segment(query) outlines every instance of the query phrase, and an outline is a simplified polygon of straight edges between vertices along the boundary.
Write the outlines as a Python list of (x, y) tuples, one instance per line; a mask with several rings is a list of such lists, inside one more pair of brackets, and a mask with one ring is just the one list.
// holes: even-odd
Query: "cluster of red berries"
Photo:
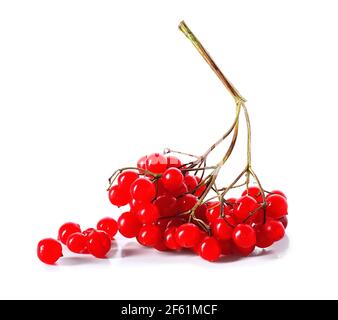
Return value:
[(205, 259), (211, 261), (217, 261), (222, 254), (227, 255), (237, 253), (247, 256), (254, 251), (255, 247), (266, 248), (284, 237), (287, 224), (288, 205), (285, 194), (280, 191), (266, 192), (255, 186), (247, 187), (239, 199), (232, 198), (205, 202), (199, 201), (207, 187), (206, 183), (197, 175), (192, 175), (177, 157), (156, 153), (141, 158), (137, 164), (137, 170), (122, 170), (117, 179), (117, 184), (110, 187), (109, 192), (109, 198), (112, 204), (118, 207), (129, 205), (130, 209), (118, 218), (118, 231), (126, 238), (136, 238), (141, 245), (154, 248), (160, 251), (191, 249)]
[(105, 258), (107, 254), (110, 250), (112, 241), (118, 230), (117, 222), (113, 219), (108, 217), (100, 220), (97, 225), (96, 229), (91, 228), (81, 231), (80, 225), (72, 222), (65, 223), (59, 228), (58, 235), (58, 241), (51, 238), (41, 240), (38, 245), (37, 252), (39, 259), (46, 264), (55, 264), (63, 254), (62, 244), (66, 246), (71, 252), (79, 254), (90, 254), (97, 258)]

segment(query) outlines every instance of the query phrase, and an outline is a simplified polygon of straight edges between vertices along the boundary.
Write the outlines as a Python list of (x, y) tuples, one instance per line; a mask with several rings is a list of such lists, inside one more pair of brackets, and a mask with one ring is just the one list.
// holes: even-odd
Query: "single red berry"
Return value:
[(135, 213), (131, 212), (125, 212), (119, 217), (118, 221), (118, 225), (119, 231), (124, 237), (128, 238), (132, 238), (137, 236), (142, 225), (141, 224)]
[(137, 237), (138, 242), (144, 246), (153, 247), (161, 240), (161, 232), (160, 227), (159, 227), (155, 225), (146, 225), (142, 227), (141, 228)]
[(216, 239), (221, 240), (230, 240), (232, 237), (233, 232), (234, 228), (223, 218), (217, 218), (212, 224), (212, 229), (213, 235)]
[(114, 239), (114, 237), (116, 234), (118, 230), (118, 225), (115, 219), (108, 217), (101, 219), (97, 224), (97, 230), (100, 230), (105, 232), (109, 235), (111, 239)]
[(280, 240), (284, 237), (285, 233), (285, 230), (283, 224), (279, 221), (271, 220), (266, 222), (263, 228), (263, 232), (265, 233), (268, 238), (274, 242), (276, 242)]
[(162, 179), (157, 179), (159, 180), (156, 180), (154, 184), (155, 184), (156, 190), (156, 198), (157, 198), (163, 195), (169, 195), (170, 193), (164, 186), (163, 181), (162, 183)]
[(221, 252), (221, 247), (219, 243), (215, 238), (211, 237), (207, 237), (200, 243), (199, 248), (199, 255), (204, 259), (211, 262), (216, 261), (220, 258)]
[(168, 168), (163, 174), (161, 178), (163, 184), (166, 189), (170, 191), (173, 191), (177, 189), (183, 184), (184, 178), (183, 174), (182, 173), (179, 169), (172, 167), (173, 168)]
[(287, 199), (286, 194), (279, 190), (273, 190), (267, 195), (267, 199), (269, 196), (275, 195), (273, 194), (277, 194), (280, 195), (286, 199)]
[(92, 231), (87, 237), (87, 247), (90, 254), (97, 258), (105, 258), (107, 253), (110, 251), (111, 247), (111, 240), (109, 236), (106, 232), (102, 231)]
[(87, 236), (82, 233), (81, 233), (78, 232), (73, 234), (68, 237), (67, 246), (70, 251), (80, 254), (86, 252), (87, 248)]
[(233, 244), (232, 240), (219, 240), (219, 243), (221, 247), (221, 253), (224, 255), (231, 255), (233, 252)]
[(187, 248), (191, 248), (195, 246), (200, 241), (201, 235), (201, 231), (197, 225), (190, 223), (185, 223), (177, 228), (175, 235), (176, 242), (182, 247)]
[(188, 193), (188, 189), (186, 185), (184, 184), (186, 183), (182, 183), (177, 189), (171, 191), (170, 194), (175, 197), (179, 197), (187, 193)]
[(187, 212), (193, 208), (197, 203), (198, 202), (198, 198), (195, 196), (191, 194), (185, 194), (185, 195), (181, 197), (177, 200), (177, 204), (178, 212), (180, 213)]
[(248, 195), (256, 199), (257, 202), (263, 202), (263, 196), (260, 188), (256, 186), (250, 186), (249, 188), (245, 190), (242, 194), (242, 196)]
[(181, 162), (177, 157), (173, 156), (169, 155), (171, 156), (167, 156), (167, 167), (170, 168), (172, 167), (179, 168), (183, 165), (182, 164)]
[(125, 189), (120, 188), (120, 186), (118, 185), (114, 185), (116, 186), (113, 186), (109, 189), (108, 194), (109, 199), (112, 204), (118, 207), (121, 207), (127, 205), (130, 201), (131, 200), (130, 191)]
[(187, 174), (184, 178), (184, 183), (185, 183), (187, 187), (189, 192), (191, 193), (192, 192), (197, 188), (198, 184), (197, 180), (196, 180), (195, 176), (194, 176)]
[(154, 198), (156, 195), (156, 188), (152, 182), (149, 179), (145, 178), (139, 178), (133, 182), (131, 186), (131, 194), (134, 199), (139, 202), (151, 202)]
[(156, 222), (160, 216), (159, 210), (158, 209), (156, 205), (149, 203), (148, 204), (144, 204), (138, 208), (137, 212), (136, 213), (139, 220), (142, 224), (151, 224)]
[(195, 216), (196, 218), (204, 221), (205, 222), (207, 222), (206, 214), (207, 212), (207, 205), (205, 204), (201, 204), (203, 205), (198, 206), (195, 212)]
[(258, 225), (254, 228), (256, 232), (256, 246), (260, 248), (267, 248), (271, 246), (274, 242), (273, 240), (269, 238), (268, 234), (264, 231), (263, 225)]
[(62, 247), (60, 243), (54, 239), (48, 238), (49, 239), (44, 239), (39, 242), (37, 248), (37, 254), (39, 259), (43, 262), (47, 264), (55, 264), (60, 257), (62, 257)]
[(279, 219), (279, 220), (283, 225), (285, 230), (287, 228), (288, 224), (288, 220), (287, 216), (285, 216)]
[(235, 245), (233, 245), (233, 251), (236, 252), (241, 255), (245, 257), (249, 256), (255, 249), (255, 246), (250, 247), (246, 248), (239, 247)]
[(142, 175), (144, 172), (145, 169), (146, 171), (146, 164), (147, 156), (144, 156), (140, 158), (137, 163), (137, 167), (142, 170), (139, 170)]
[(256, 245), (256, 233), (254, 229), (250, 226), (245, 224), (238, 224), (233, 231), (232, 239), (237, 246), (241, 248), (249, 248)]
[(139, 176), (137, 172), (127, 170), (129, 171), (125, 171), (118, 176), (118, 186), (122, 189), (127, 190), (129, 193), (131, 185), (135, 180), (139, 178)]
[(237, 200), (236, 204), (238, 205), (236, 209), (235, 211), (234, 209), (234, 217), (240, 222), (241, 222), (248, 218), (250, 214), (251, 213), (258, 208), (259, 204), (257, 203), (256, 199), (250, 196), (243, 196)]
[(160, 174), (164, 172), (167, 168), (167, 158), (162, 155), (158, 153), (155, 153), (148, 156), (146, 162), (146, 166), (147, 170), (155, 174)]
[(267, 216), (271, 217), (275, 219), (279, 219), (286, 215), (287, 215), (288, 209), (288, 204), (286, 198), (278, 194), (270, 195), (267, 199), (267, 203), (266, 212)]
[(177, 213), (177, 202), (176, 198), (170, 195), (161, 195), (163, 196), (159, 196), (154, 202), (154, 203), (157, 207), (161, 216), (163, 217), (166, 216), (175, 216)]
[(81, 233), (81, 230), (80, 225), (72, 222), (67, 222), (60, 227), (58, 233), (58, 238), (62, 243), (66, 245), (67, 243), (68, 237), (73, 234), (79, 232)]
[(176, 233), (176, 229), (178, 229), (174, 226), (170, 227), (169, 227), (165, 230), (164, 237), (164, 243), (166, 246), (168, 248), (172, 250), (177, 250), (181, 249), (181, 246), (177, 243), (175, 235)]

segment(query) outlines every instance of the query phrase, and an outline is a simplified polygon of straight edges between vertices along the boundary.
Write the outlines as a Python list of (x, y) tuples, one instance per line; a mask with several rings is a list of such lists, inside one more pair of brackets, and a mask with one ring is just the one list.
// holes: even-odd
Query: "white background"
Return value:
[[(0, 2), (0, 216), (0, 298), (105, 298), (114, 299), (155, 298), (218, 299), (253, 298), (338, 298), (337, 213), (337, 93), (338, 57), (337, 34), (337, 1), (270, 1), (266, 0), (250, 1), (130, 1), (17, 1)], [(56, 267), (45, 266), (36, 259), (36, 242), (45, 237), (55, 237), (59, 225), (68, 220), (79, 222), (83, 227), (94, 226), (99, 218), (109, 215), (117, 218), (119, 211), (110, 205), (105, 191), (108, 176), (119, 167), (133, 165), (140, 156), (169, 147), (200, 154), (226, 130), (235, 114), (233, 102), (219, 81), (186, 38), (177, 30), (180, 19), (185, 20), (207, 48), (223, 71), (247, 99), (253, 127), (253, 164), (266, 189), (281, 189), (288, 194), (290, 225), (287, 238), (267, 252), (243, 259), (229, 259), (213, 264), (203, 261), (199, 257), (183, 254), (165, 254), (140, 248), (134, 241), (124, 241), (118, 238), (109, 259), (101, 260), (67, 255)], [(244, 126), (238, 148), (224, 176), (224, 181), (236, 175), (245, 162)]]

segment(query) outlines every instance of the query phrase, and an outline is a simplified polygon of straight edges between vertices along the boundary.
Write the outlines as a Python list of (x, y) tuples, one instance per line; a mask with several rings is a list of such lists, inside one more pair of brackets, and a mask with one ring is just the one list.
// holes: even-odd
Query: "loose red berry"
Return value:
[(234, 212), (234, 217), (240, 222), (242, 222), (249, 217), (250, 213), (254, 212), (258, 207), (259, 205), (256, 200), (256, 199), (250, 196), (243, 196), (237, 200), (236, 204), (238, 205), (235, 211)]
[(197, 203), (198, 202), (198, 198), (195, 196), (191, 194), (186, 194), (178, 199), (177, 202), (177, 206), (179, 213), (187, 212), (193, 208)]
[(39, 259), (43, 262), (47, 264), (55, 264), (62, 255), (62, 247), (60, 243), (54, 239), (48, 238), (49, 239), (44, 239), (39, 242), (37, 248), (37, 254)]
[(210, 261), (216, 261), (220, 258), (221, 252), (221, 247), (219, 243), (215, 238), (211, 237), (207, 237), (200, 243), (199, 248), (199, 255), (204, 259)]
[(130, 189), (132, 197), (137, 201), (140, 202), (151, 202), (154, 198), (156, 194), (156, 188), (152, 182), (149, 179), (145, 178), (139, 178), (133, 182)]
[(255, 231), (251, 226), (244, 224), (238, 224), (233, 231), (233, 233), (232, 237), (234, 242), (238, 247), (243, 248), (249, 248), (256, 245), (256, 235)]
[(108, 194), (109, 199), (112, 204), (118, 207), (121, 207), (127, 205), (130, 201), (131, 200), (130, 191), (125, 189), (120, 188), (120, 186), (118, 185), (114, 185), (116, 186), (113, 186), (109, 189)]
[(248, 195), (256, 199), (257, 202), (263, 202), (263, 196), (261, 191), (259, 187), (255, 186), (251, 186), (242, 193), (242, 196)]
[(78, 233), (80, 232), (72, 234), (68, 237), (67, 246), (70, 251), (80, 254), (86, 252), (87, 248), (87, 236), (82, 233)]
[(230, 240), (232, 237), (233, 232), (234, 228), (223, 218), (217, 218), (212, 224), (212, 229), (213, 235), (216, 239), (221, 240)]
[(177, 228), (174, 226), (167, 228), (164, 234), (164, 242), (167, 248), (171, 249), (172, 250), (177, 250), (181, 249), (181, 246), (177, 243), (175, 235), (176, 233)]
[(179, 188), (182, 184), (184, 180), (184, 177), (182, 173), (179, 169), (175, 168), (172, 167), (172, 168), (167, 169), (163, 174), (161, 178), (163, 184), (166, 189), (170, 191), (173, 191)]
[(144, 204), (138, 208), (137, 212), (136, 213), (139, 220), (142, 224), (151, 224), (156, 222), (160, 216), (159, 210), (158, 209), (156, 205), (150, 203), (148, 204)]
[(135, 213), (131, 212), (125, 212), (119, 217), (118, 221), (118, 225), (119, 231), (124, 237), (128, 238), (132, 238), (137, 236), (141, 227), (141, 224)]
[(266, 213), (269, 217), (271, 217), (275, 219), (279, 219), (286, 215), (287, 215), (288, 208), (287, 199), (282, 196), (278, 194), (273, 194), (267, 198), (267, 202)]
[(72, 222), (67, 222), (60, 227), (58, 233), (58, 238), (62, 243), (66, 245), (67, 243), (68, 237), (73, 234), (79, 232), (81, 233), (81, 230), (80, 225)]
[(97, 230), (99, 230), (103, 231), (107, 233), (111, 239), (114, 239), (114, 237), (116, 234), (118, 230), (118, 225), (115, 219), (108, 217), (101, 219), (97, 224)]
[(161, 231), (159, 227), (155, 225), (146, 225), (141, 228), (137, 237), (138, 242), (143, 245), (145, 246), (152, 247), (156, 245), (161, 239)]
[(87, 247), (90, 254), (97, 258), (105, 258), (108, 252), (110, 251), (111, 247), (111, 240), (109, 236), (106, 232), (102, 231), (92, 231), (87, 237)]
[(280, 240), (284, 237), (285, 233), (285, 230), (283, 225), (280, 221), (270, 220), (271, 221), (267, 221), (263, 228), (263, 231), (266, 235), (271, 241), (276, 242)]
[(125, 171), (119, 175), (118, 178), (118, 184), (120, 188), (128, 191), (129, 193), (131, 185), (135, 180), (139, 178), (139, 174), (133, 171)]
[(162, 155), (158, 153), (155, 153), (148, 156), (146, 162), (146, 166), (147, 170), (155, 174), (160, 174), (164, 172), (167, 168), (167, 158)]
[(157, 207), (161, 216), (175, 216), (177, 213), (177, 202), (176, 198), (170, 195), (161, 195), (163, 196), (159, 196), (154, 202), (154, 203)]
[(171, 156), (167, 156), (167, 167), (170, 168), (172, 167), (179, 168), (183, 165), (182, 164), (181, 162), (177, 157), (173, 156), (169, 155)]
[(182, 247), (187, 248), (191, 248), (195, 246), (200, 241), (201, 235), (201, 231), (195, 224), (189, 223), (185, 223), (177, 228), (175, 235), (176, 242)]
[(198, 183), (195, 177), (196, 176), (189, 175), (189, 174), (184, 177), (184, 183), (185, 183), (187, 187), (189, 192), (193, 192), (196, 188), (198, 185)]

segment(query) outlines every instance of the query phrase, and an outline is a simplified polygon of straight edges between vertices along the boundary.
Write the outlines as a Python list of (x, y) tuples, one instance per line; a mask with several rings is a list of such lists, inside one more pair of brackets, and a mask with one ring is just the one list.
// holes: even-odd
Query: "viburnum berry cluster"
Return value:
[[(136, 238), (141, 245), (163, 251), (176, 252), (180, 250), (191, 250), (207, 261), (216, 261), (223, 255), (239, 254), (245, 256), (251, 255), (255, 248), (268, 248), (284, 237), (288, 222), (288, 205), (286, 195), (280, 190), (267, 191), (262, 185), (252, 166), (251, 153), (251, 126), (248, 111), (245, 105), (245, 100), (223, 74), (198, 40), (185, 23), (181, 21), (179, 28), (194, 45), (234, 98), (236, 107), (235, 119), (226, 133), (201, 156), (165, 149), (163, 153), (155, 153), (141, 157), (135, 166), (123, 168), (115, 171), (109, 179), (108, 193), (110, 202), (117, 207), (128, 207), (120, 216), (117, 222), (111, 218), (107, 218), (98, 223), (97, 230), (91, 229), (82, 232), (77, 224), (69, 223), (62, 226), (59, 232), (59, 240), (75, 253), (89, 253), (98, 258), (105, 257), (111, 246), (111, 242), (117, 231), (126, 238)], [(244, 115), (247, 132), (247, 160), (244, 168), (231, 183), (224, 187), (219, 187), (218, 175), (232, 154), (237, 140), (241, 115)], [(62, 246), (57, 240), (45, 239), (38, 245), (38, 255), (43, 262), (55, 263), (62, 254)], [(212, 167), (206, 163), (211, 152), (229, 137), (229, 146), (221, 160)], [(243, 189), (236, 198), (229, 197), (229, 191)], [(188, 158), (187, 162), (182, 160)]]

